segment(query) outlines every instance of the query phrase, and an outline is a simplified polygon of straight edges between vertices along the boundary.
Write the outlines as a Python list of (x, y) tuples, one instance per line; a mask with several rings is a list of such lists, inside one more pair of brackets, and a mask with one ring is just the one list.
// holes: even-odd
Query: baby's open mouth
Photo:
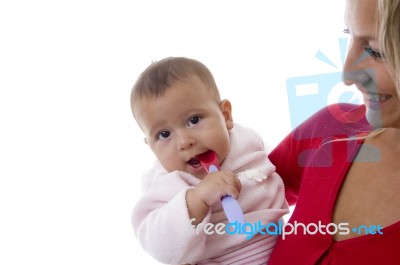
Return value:
[(187, 163), (192, 166), (192, 167), (197, 168), (201, 166), (200, 160), (196, 159), (197, 158), (194, 158), (190, 159)]

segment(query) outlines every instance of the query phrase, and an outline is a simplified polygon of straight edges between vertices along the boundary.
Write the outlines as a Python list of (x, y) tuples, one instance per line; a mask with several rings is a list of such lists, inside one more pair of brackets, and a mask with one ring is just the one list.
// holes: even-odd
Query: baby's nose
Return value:
[(189, 136), (191, 135), (187, 133), (180, 133), (179, 136), (178, 145), (178, 149), (181, 150), (185, 150), (190, 148), (194, 146), (195, 145), (195, 141), (193, 137)]

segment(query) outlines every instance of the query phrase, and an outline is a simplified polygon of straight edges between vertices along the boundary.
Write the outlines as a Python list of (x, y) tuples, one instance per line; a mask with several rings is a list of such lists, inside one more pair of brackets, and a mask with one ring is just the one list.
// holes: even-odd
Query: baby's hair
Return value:
[(220, 102), (220, 95), (214, 78), (210, 70), (202, 63), (193, 59), (182, 57), (170, 57), (154, 62), (143, 71), (134, 85), (131, 94), (131, 105), (134, 116), (134, 104), (141, 99), (145, 98), (162, 96), (165, 92), (168, 89), (177, 82), (184, 81), (193, 76), (197, 76), (210, 90), (213, 94), (217, 102)]

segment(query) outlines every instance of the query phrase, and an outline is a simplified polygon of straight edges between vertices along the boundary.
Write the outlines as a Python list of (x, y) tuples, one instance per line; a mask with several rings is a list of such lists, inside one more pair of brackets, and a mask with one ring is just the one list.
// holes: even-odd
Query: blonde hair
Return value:
[(390, 74), (395, 82), (398, 92), (400, 92), (400, 0), (377, 0), (378, 2), (377, 8), (378, 26), (378, 38), (380, 45), (380, 49), (384, 56), (384, 63), (386, 64)]

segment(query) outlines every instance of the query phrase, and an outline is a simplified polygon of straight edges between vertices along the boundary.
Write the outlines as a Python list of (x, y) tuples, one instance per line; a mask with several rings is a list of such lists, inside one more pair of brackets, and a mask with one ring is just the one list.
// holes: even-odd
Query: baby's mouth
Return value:
[(202, 166), (200, 160), (197, 159), (197, 158), (193, 158), (188, 161), (187, 162), (189, 165), (195, 168), (201, 167)]

